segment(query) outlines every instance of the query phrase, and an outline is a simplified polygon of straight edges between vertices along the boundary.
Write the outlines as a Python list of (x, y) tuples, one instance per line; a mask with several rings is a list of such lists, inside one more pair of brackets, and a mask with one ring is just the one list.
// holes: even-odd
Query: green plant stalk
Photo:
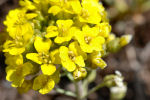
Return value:
[(77, 100), (82, 100), (80, 99), (81, 97), (79, 91), (79, 89), (78, 82), (75, 81), (71, 73), (68, 73), (67, 76), (71, 82), (72, 81), (74, 83), (75, 91), (76, 96)]
[[(75, 87), (75, 93), (72, 93), (74, 92), (63, 90), (65, 89), (55, 88), (55, 90), (56, 92), (69, 96), (77, 98), (77, 100), (87, 100), (85, 99), (89, 96), (88, 95), (96, 91), (100, 88), (104, 87), (105, 85), (105, 83), (104, 82), (96, 86), (90, 90), (89, 91), (88, 93), (88, 87), (89, 81), (88, 83), (88, 78), (84, 79), (83, 83), (82, 81), (80, 81), (78, 82), (74, 80), (72, 75), (70, 74), (72, 73), (68, 73), (66, 74), (69, 79), (69, 80), (73, 82)], [(88, 76), (90, 77), (89, 74)]]
[(75, 90), (77, 100), (81, 100), (80, 90), (79, 86), (79, 82), (74, 82), (75, 89), (76, 91)]
[(73, 97), (77, 97), (76, 94), (70, 91), (67, 91), (63, 89), (59, 88), (55, 88), (55, 91), (62, 94)]
[(93, 88), (86, 94), (81, 98), (81, 100), (85, 98), (90, 94), (105, 86), (105, 83), (102, 83), (98, 85)]

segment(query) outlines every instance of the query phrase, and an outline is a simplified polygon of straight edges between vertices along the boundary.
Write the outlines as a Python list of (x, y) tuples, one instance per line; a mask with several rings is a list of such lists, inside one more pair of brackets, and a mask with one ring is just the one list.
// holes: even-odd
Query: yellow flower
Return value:
[(85, 66), (84, 59), (86, 59), (86, 55), (81, 49), (77, 43), (78, 42), (74, 42), (70, 44), (69, 47), (70, 48), (64, 47), (66, 46), (61, 46), (59, 50), (60, 52), (61, 64), (62, 62), (63, 67), (67, 69), (67, 70), (71, 72), (75, 70), (76, 68), (76, 63), (79, 67), (80, 66), (84, 67)]
[(55, 81), (49, 76), (41, 74), (42, 75), (37, 76), (34, 80), (33, 87), (34, 90), (40, 90), (38, 91), (42, 94), (45, 94), (49, 92), (53, 89), (55, 85)]
[(59, 82), (60, 78), (60, 66), (55, 72), (53, 75), (49, 75), (51, 76), (41, 74), (34, 79), (33, 86), (32, 88), (35, 90), (38, 90), (41, 94), (45, 94), (49, 92), (54, 88), (55, 84), (57, 84)]
[(91, 28), (88, 26), (84, 26), (82, 29), (82, 31), (78, 31), (75, 35), (76, 38), (80, 44), (80, 46), (84, 52), (91, 53), (95, 50), (96, 51), (101, 51), (102, 50), (102, 46), (105, 42), (105, 40), (102, 36), (98, 36), (99, 31), (98, 28), (95, 27)]
[(19, 3), (19, 4), (27, 10), (35, 10), (36, 8), (36, 7), (31, 1), (27, 0), (20, 0)]
[(123, 35), (120, 39), (120, 43), (119, 43), (121, 47), (125, 46), (126, 45), (131, 41), (132, 37), (132, 35)]
[(11, 55), (7, 53), (5, 53), (5, 58), (6, 56), (5, 63), (6, 64), (10, 66), (23, 64), (23, 56), (21, 55)]
[(56, 71), (56, 67), (52, 64), (52, 62), (51, 58), (50, 53), (49, 51), (52, 43), (50, 39), (46, 39), (45, 41), (40, 37), (37, 36), (35, 39), (34, 46), (36, 50), (38, 53), (29, 53), (26, 55), (27, 59), (29, 59), (41, 65), (41, 69), (43, 73), (43, 74), (47, 75), (51, 75)]
[(99, 68), (103, 69), (108, 65), (104, 62), (106, 61), (102, 61), (104, 60), (100, 57), (102, 56), (101, 53), (102, 52), (95, 52), (97, 51), (94, 52), (89, 55), (88, 62), (90, 63), (90, 67), (96, 69), (94, 68), (101, 67)]
[(33, 34), (33, 30), (31, 25), (28, 20), (29, 19), (31, 19), (37, 16), (36, 14), (32, 13), (26, 14), (26, 11), (25, 10), (15, 9), (16, 10), (11, 10), (7, 16), (6, 21), (5, 19), (4, 23), (7, 27), (7, 31), (8, 31), (10, 36), (14, 39), (17, 37), (19, 37), (26, 34)]
[(111, 25), (110, 27), (109, 23), (103, 22), (104, 23), (100, 23), (95, 26), (98, 28), (99, 28), (99, 35), (106, 38), (108, 37), (111, 31)]
[(23, 35), (22, 36), (20, 35), (17, 36), (17, 34), (15, 35), (14, 33), (15, 37), (14, 35), (13, 39), (7, 40), (6, 41), (3, 46), (4, 49), (3, 52), (7, 52), (11, 54), (12, 55), (18, 55), (24, 52), (25, 50), (25, 48), (30, 41), (33, 34), (33, 30), (30, 30), (30, 32)]
[(73, 76), (75, 80), (80, 80), (85, 77), (86, 77), (87, 73), (86, 69), (82, 67), (77, 67), (73, 73)]
[(28, 14), (27, 15), (25, 10), (23, 10), (16, 9), (11, 11), (10, 11), (5, 22), (4, 23), (7, 27), (7, 31), (9, 32), (9, 36), (12, 38), (8, 40), (7, 39), (3, 46), (4, 49), (3, 52), (8, 52), (12, 55), (18, 55), (24, 52), (25, 51), (25, 47), (29, 42), (30, 41), (32, 36), (33, 36), (33, 29), (31, 25), (27, 20), (28, 18), (31, 19), (35, 17), (37, 15), (33, 13)]
[(72, 6), (74, 13), (75, 11), (77, 15), (78, 13), (78, 18), (80, 22), (85, 22), (93, 24), (97, 24), (101, 21), (102, 17), (101, 19), (101, 13), (104, 13), (102, 11), (104, 10), (102, 5), (100, 4), (95, 0), (82, 0), (81, 4), (77, 4), (77, 3), (72, 5), (73, 7)]
[(25, 76), (26, 76), (32, 73), (32, 69), (33, 67), (31, 63), (27, 62), (26, 63), (18, 65), (15, 65), (9, 66), (6, 68), (6, 72), (7, 74), (6, 79), (11, 82), (12, 82), (12, 86), (15, 87), (20, 87), (24, 81)]
[(73, 23), (73, 21), (71, 20), (59, 20), (56, 22), (57, 26), (49, 26), (47, 29), (47, 34), (44, 36), (47, 38), (56, 37), (54, 41), (57, 43), (62, 43), (66, 41), (70, 41), (72, 37), (74, 32), (76, 29), (75, 27), (71, 27)]
[(107, 41), (105, 42), (109, 42), (115, 39), (117, 37), (113, 34), (111, 34), (107, 37)]
[(21, 93), (25, 93), (29, 91), (31, 88), (32, 90), (33, 81), (31, 80), (24, 80), (24, 81), (21, 86), (17, 88), (20, 94)]
[(3, 52), (8, 52), (12, 55), (18, 55), (24, 52), (25, 50), (24, 41), (23, 43), (22, 38), (17, 38), (14, 40), (6, 40), (6, 41), (3, 46), (4, 49)]
[(61, 12), (66, 12), (72, 14), (74, 14), (73, 7), (75, 7), (75, 4), (80, 4), (79, 0), (49, 0), (51, 5), (53, 6), (49, 8), (48, 12), (54, 14), (52, 15), (56, 15), (60, 13)]

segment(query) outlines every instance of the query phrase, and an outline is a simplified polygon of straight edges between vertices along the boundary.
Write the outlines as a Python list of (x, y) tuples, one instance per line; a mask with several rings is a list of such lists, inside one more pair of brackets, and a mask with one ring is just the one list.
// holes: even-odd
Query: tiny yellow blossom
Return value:
[(31, 10), (35, 10), (36, 8), (36, 7), (31, 1), (27, 0), (20, 0), (19, 4), (23, 7), (28, 10), (28, 9)]
[(90, 67), (94, 69), (98, 67), (101, 67), (99, 68), (104, 69), (107, 65), (103, 59), (101, 58), (102, 56), (101, 52), (96, 52), (96, 51), (92, 53), (89, 55), (89, 56), (88, 60), (90, 64)]
[(5, 64), (10, 65), (10, 66), (23, 64), (23, 56), (21, 55), (11, 55), (7, 53), (5, 53), (5, 58), (6, 56), (5, 63)]
[[(105, 41), (104, 37), (100, 36), (98, 36), (99, 31), (98, 30), (96, 27), (91, 28), (88, 26), (84, 26), (82, 29), (82, 31), (75, 34), (76, 39), (79, 41), (81, 47), (84, 52), (91, 53), (95, 50), (96, 51), (101, 51), (102, 50), (102, 46), (105, 42)], [(91, 34), (92, 33), (94, 34)]]
[(85, 22), (93, 24), (98, 24), (101, 20), (102, 19), (101, 16), (100, 12), (101, 14), (103, 9), (101, 5), (101, 3), (100, 5), (97, 1), (93, 0), (82, 0), (81, 4), (78, 4), (74, 5), (73, 9), (76, 13), (77, 11), (79, 21), (81, 22)]
[(126, 45), (131, 41), (132, 37), (131, 35), (123, 35), (120, 39), (120, 46), (122, 47)]
[(57, 26), (49, 26), (47, 29), (47, 34), (44, 36), (48, 38), (52, 37), (56, 37), (54, 41), (57, 43), (62, 43), (66, 41), (70, 41), (73, 35), (75, 28), (73, 27), (71, 27), (73, 23), (73, 21), (71, 20), (59, 20), (56, 22)]
[(8, 81), (12, 82), (12, 86), (15, 87), (20, 87), (24, 81), (25, 76), (26, 76), (32, 73), (32, 71), (33, 65), (31, 63), (27, 62), (26, 63), (18, 65), (10, 66), (7, 67), (6, 70), (7, 75), (6, 78)]
[(43, 74), (48, 75), (52, 75), (56, 70), (56, 69), (55, 65), (52, 64), (50, 53), (49, 51), (52, 43), (50, 39), (46, 39), (45, 41), (40, 37), (37, 36), (35, 40), (34, 45), (35, 48), (38, 53), (29, 53), (26, 55), (27, 59), (29, 59), (41, 65), (41, 69), (43, 73)]
[(48, 76), (44, 75), (40, 74), (42, 75), (37, 76), (34, 81), (33, 86), (34, 91), (35, 90), (40, 90), (38, 91), (42, 94), (45, 94), (49, 92), (54, 88), (55, 84), (54, 80)]
[(81, 49), (77, 43), (78, 42), (74, 42), (70, 44), (69, 47), (70, 48), (68, 48), (64, 46), (60, 47), (59, 52), (60, 50), (60, 54), (61, 62), (63, 66), (64, 67), (69, 71), (71, 72), (75, 70), (76, 69), (76, 65), (80, 66), (85, 67), (84, 59), (86, 59), (86, 55)]
[(48, 12), (54, 14), (52, 15), (56, 15), (60, 13), (61, 12), (66, 12), (72, 14), (74, 14), (75, 13), (73, 9), (73, 6), (74, 8), (76, 4), (80, 4), (79, 0), (50, 0), (50, 4), (54, 5), (53, 6), (49, 8)]
[(17, 88), (20, 94), (21, 93), (25, 93), (29, 91), (31, 88), (32, 90), (33, 80), (24, 80), (24, 81), (21, 86)]
[[(19, 37), (25, 34), (33, 34), (33, 30), (31, 25), (28, 20), (28, 18), (30, 19), (31, 18), (31, 19), (37, 16), (36, 15), (36, 14), (31, 15), (31, 14), (27, 15), (25, 10), (15, 9), (16, 10), (11, 10), (8, 15), (6, 19), (6, 21), (4, 21), (4, 23), (7, 27), (7, 32), (8, 30), (9, 34), (12, 38), (16, 38), (17, 35)], [(29, 17), (26, 16), (28, 16), (30, 15), (31, 16)]]
[(99, 28), (99, 35), (105, 37), (106, 39), (109, 35), (111, 31), (111, 25), (110, 27), (109, 23), (103, 22), (104, 23), (100, 23), (95, 26)]
[(73, 76), (75, 80), (80, 80), (85, 77), (86, 77), (87, 73), (86, 69), (82, 67), (77, 67), (73, 73)]

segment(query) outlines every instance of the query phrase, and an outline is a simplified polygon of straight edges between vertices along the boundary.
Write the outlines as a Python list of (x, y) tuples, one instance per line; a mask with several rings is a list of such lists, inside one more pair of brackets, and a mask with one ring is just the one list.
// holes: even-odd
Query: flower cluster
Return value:
[(67, 72), (72, 74), (75, 80), (80, 80), (86, 76), (89, 70), (98, 68), (99, 67), (102, 69), (106, 67), (107, 64), (105, 62), (102, 58), (110, 52), (122, 47), (129, 43), (130, 38), (129, 34), (120, 38), (116, 38), (114, 34), (111, 34), (111, 27), (107, 18), (107, 15), (105, 10), (101, 3), (97, 0), (31, 0), (20, 0), (20, 8), (15, 9), (10, 11), (4, 23), (6, 27), (9, 37), (6, 41), (3, 46), (3, 52), (5, 52), (6, 59), (5, 62), (8, 65), (6, 69), (7, 74), (6, 79), (11, 82), (13, 87), (17, 87), (20, 92), (26, 92), (31, 89), (38, 90), (41, 94), (45, 94), (52, 90), (59, 81), (61, 72)]

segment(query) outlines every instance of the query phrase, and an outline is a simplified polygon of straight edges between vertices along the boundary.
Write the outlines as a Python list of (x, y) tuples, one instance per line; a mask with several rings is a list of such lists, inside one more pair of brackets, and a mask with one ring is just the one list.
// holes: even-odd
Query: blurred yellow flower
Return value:
[(12, 82), (12, 86), (15, 87), (20, 87), (24, 81), (25, 76), (26, 76), (32, 73), (32, 71), (33, 65), (31, 63), (27, 62), (26, 63), (18, 65), (7, 66), (6, 71), (7, 74), (6, 79), (11, 82)]
[(48, 76), (44, 75), (40, 74), (42, 75), (37, 76), (34, 81), (33, 86), (33, 87), (34, 90), (38, 90), (41, 94), (45, 94), (49, 92), (54, 88), (55, 84), (54, 80)]

